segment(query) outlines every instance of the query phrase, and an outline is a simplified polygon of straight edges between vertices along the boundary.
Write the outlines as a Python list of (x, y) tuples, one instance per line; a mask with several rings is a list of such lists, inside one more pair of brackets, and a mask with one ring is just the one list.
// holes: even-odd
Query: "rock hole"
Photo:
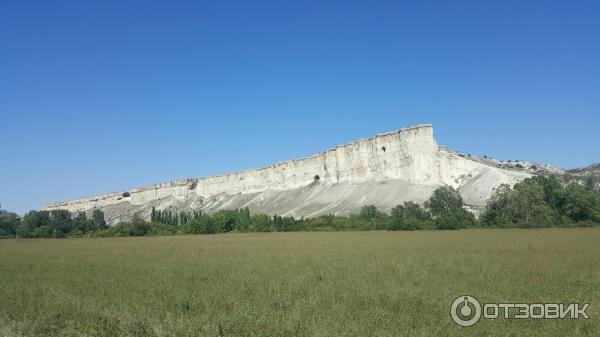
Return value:
[(318, 182), (320, 180), (320, 176), (319, 175), (315, 175), (314, 178), (314, 182)]
[(122, 195), (122, 197), (130, 197), (130, 193), (128, 192), (124, 192)]
[(384, 146), (381, 148), (383, 151), (384, 153), (386, 151), (386, 147)]

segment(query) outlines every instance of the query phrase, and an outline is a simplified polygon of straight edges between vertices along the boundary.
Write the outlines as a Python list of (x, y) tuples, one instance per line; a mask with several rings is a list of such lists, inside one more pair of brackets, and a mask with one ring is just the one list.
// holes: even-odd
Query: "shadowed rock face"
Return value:
[(159, 209), (216, 211), (222, 209), (249, 207), (251, 211), (272, 214), (311, 217), (323, 214), (344, 214), (357, 213), (362, 206), (372, 204), (387, 212), (394, 206), (405, 201), (424, 202), (436, 188), (442, 185), (448, 185), (458, 189), (468, 205), (476, 209), (484, 206), (494, 188), (504, 183), (511, 185), (531, 175), (525, 172), (504, 169), (465, 157), (455, 152), (437, 145), (431, 125), (418, 125), (347, 144), (304, 158), (282, 162), (263, 168), (196, 179), (179, 180), (130, 190), (48, 205), (44, 209), (66, 209), (72, 212), (84, 211), (89, 212), (96, 208), (103, 209), (108, 222), (112, 224), (131, 217), (136, 212), (148, 218), (152, 207)]

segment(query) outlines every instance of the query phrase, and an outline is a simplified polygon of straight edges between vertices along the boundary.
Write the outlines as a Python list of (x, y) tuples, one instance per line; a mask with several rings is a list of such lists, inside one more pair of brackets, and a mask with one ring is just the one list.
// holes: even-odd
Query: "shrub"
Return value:
[(590, 221), (591, 222), (600, 222), (600, 197), (595, 193), (587, 190), (577, 183), (569, 182), (561, 183), (557, 178), (546, 176), (538, 176), (524, 180), (513, 187), (504, 185), (497, 189), (488, 202), (485, 213), (481, 217), (486, 225), (512, 225), (520, 227), (547, 227), (557, 225), (563, 226), (569, 223)]
[(205, 214), (201, 213), (194, 217), (185, 224), (183, 229), (184, 233), (195, 234), (214, 234), (216, 231), (216, 227), (212, 218), (210, 215)]
[(149, 230), (146, 234), (157, 235), (171, 235), (176, 233), (177, 231), (177, 227), (173, 225), (164, 224), (160, 223), (153, 222), (149, 223)]
[(454, 230), (473, 226), (477, 223), (473, 214), (463, 209), (457, 209), (452, 213), (435, 219), (434, 224), (434, 229), (445, 230)]
[(398, 231), (402, 230), (405, 231), (409, 231), (423, 229), (425, 226), (425, 221), (414, 217), (410, 217), (405, 219), (394, 219), (391, 225), (388, 229), (394, 231)]
[(449, 186), (442, 186), (435, 190), (430, 199), (425, 202), (425, 207), (432, 216), (435, 217), (449, 216), (458, 210), (462, 209), (464, 203), (462, 198), (456, 190)]
[(51, 226), (47, 225), (43, 225), (34, 229), (33, 230), (30, 237), (37, 238), (42, 238), (61, 237), (57, 234), (59, 233), (58, 231), (54, 231)]
[(144, 220), (137, 214), (135, 214), (130, 222), (121, 222), (113, 228), (114, 232), (126, 236), (143, 236), (150, 232), (150, 227), (149, 223)]
[(392, 218), (397, 219), (404, 219), (412, 217), (416, 218), (420, 220), (425, 220), (430, 219), (430, 217), (426, 210), (418, 204), (408, 201), (410, 202), (404, 202), (404, 204), (395, 206), (391, 211)]
[(13, 213), (2, 210), (0, 210), (0, 238), (5, 237), (12, 237), (15, 235), (17, 228), (20, 224), (20, 220), (16, 213)]
[(367, 220), (371, 220), (377, 217), (378, 213), (378, 212), (377, 208), (373, 205), (366, 205), (368, 206), (363, 206), (360, 211), (360, 215), (363, 219)]
[(104, 213), (100, 210), (98, 209), (94, 209), (92, 213), (92, 221), (95, 228), (96, 229), (103, 229), (107, 228), (106, 222), (104, 217)]
[(271, 226), (272, 224), (271, 219), (268, 215), (262, 214), (256, 214), (251, 217), (251, 221), (249, 227), (250, 231), (257, 232), (267, 232), (271, 231)]

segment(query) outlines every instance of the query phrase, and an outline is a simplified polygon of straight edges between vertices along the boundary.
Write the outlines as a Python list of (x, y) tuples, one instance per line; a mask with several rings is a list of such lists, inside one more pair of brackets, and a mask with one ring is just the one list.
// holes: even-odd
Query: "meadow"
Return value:
[[(563, 229), (474, 229), (451, 231), (391, 232), (387, 231), (337, 232), (254, 233), (147, 237), (0, 240), (0, 336), (362, 336), (596, 336), (600, 334), (600, 228)], [(590, 303), (587, 313), (591, 319), (533, 320), (483, 320), (469, 328), (459, 327), (450, 318), (450, 304), (458, 295), (473, 295), (482, 302), (545, 302)]]

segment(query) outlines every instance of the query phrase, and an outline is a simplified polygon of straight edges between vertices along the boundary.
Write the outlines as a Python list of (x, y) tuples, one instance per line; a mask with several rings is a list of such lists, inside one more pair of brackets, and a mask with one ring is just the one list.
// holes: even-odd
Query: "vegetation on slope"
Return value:
[(138, 216), (108, 228), (101, 210), (94, 210), (90, 219), (83, 212), (74, 216), (67, 210), (31, 211), (20, 220), (16, 214), (0, 210), (0, 237), (32, 238), (78, 236), (130, 236), (184, 234), (209, 234), (231, 232), (275, 232), (298, 231), (383, 230), (456, 229), (474, 227), (522, 227), (589, 226), (600, 223), (600, 194), (593, 184), (580, 184), (577, 180), (556, 178), (549, 176), (537, 176), (525, 180), (512, 187), (505, 185), (499, 187), (489, 201), (484, 213), (477, 219), (467, 210), (459, 193), (450, 187), (445, 186), (438, 188), (424, 205), (408, 202), (395, 206), (389, 214), (378, 211), (374, 205), (364, 206), (359, 214), (350, 216), (326, 215), (310, 219), (253, 214), (247, 209), (223, 210), (210, 214), (202, 212), (173, 212), (169, 210), (152, 210), (149, 222)]

